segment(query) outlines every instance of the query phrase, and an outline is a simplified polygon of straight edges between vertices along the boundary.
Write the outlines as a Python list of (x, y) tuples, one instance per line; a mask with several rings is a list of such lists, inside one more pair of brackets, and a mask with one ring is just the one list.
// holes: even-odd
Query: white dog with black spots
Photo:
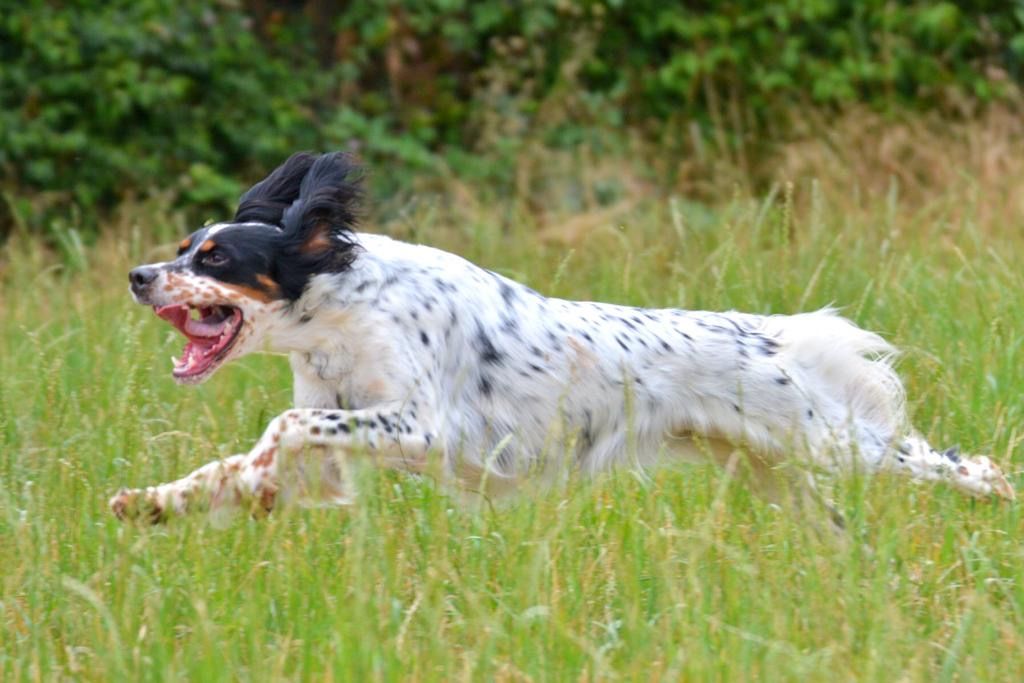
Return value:
[(891, 366), (893, 347), (830, 310), (787, 316), (640, 308), (550, 298), (445, 251), (355, 231), (355, 208), (360, 194), (356, 166), (343, 154), (297, 154), (243, 196), (234, 220), (201, 228), (182, 242), (176, 260), (138, 267), (129, 274), (133, 296), (179, 329), (189, 340), (172, 373), (182, 383), (201, 382), (230, 360), (265, 349), (288, 354), (294, 374), (294, 408), (274, 419), (251, 451), (215, 461), (174, 482), (119, 492), (110, 502), (117, 516), (155, 521), (200, 510), (245, 508), (265, 512), (288, 498), (309, 504), (343, 504), (354, 498), (345, 464), (353, 457), (415, 472), (435, 472), (460, 490), (498, 496), (573, 472), (592, 474), (619, 466), (644, 467), (675, 459), (711, 460), (748, 476), (747, 481), (770, 499), (814, 499), (812, 472), (888, 471), (923, 481), (945, 482), (972, 496), (1013, 498), (1013, 488), (990, 458), (934, 450), (907, 425), (902, 386)]

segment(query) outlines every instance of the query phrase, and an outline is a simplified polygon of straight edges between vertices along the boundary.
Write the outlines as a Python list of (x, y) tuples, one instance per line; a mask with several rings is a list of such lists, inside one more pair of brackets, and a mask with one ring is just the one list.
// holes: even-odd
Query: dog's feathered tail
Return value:
[(788, 316), (773, 316), (766, 319), (766, 332), (777, 337), (780, 343), (778, 362), (798, 379), (796, 386), (805, 393), (810, 405), (809, 410), (821, 412), (823, 433), (810, 432), (810, 444), (816, 451), (825, 441), (858, 449), (861, 455), (871, 461), (879, 461), (896, 440), (902, 438), (909, 430), (905, 409), (905, 391), (892, 365), (897, 350), (877, 334), (860, 328), (829, 307), (815, 312)]

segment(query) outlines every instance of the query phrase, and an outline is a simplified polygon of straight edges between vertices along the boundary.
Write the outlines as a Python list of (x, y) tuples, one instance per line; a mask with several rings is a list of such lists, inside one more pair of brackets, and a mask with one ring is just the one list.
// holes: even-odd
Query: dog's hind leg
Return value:
[(992, 496), (1015, 500), (1014, 489), (998, 466), (985, 455), (971, 456), (961, 455), (956, 447), (941, 452), (934, 449), (922, 438), (915, 434), (905, 438), (898, 444), (894, 454), (881, 462), (878, 469), (903, 475), (919, 481), (945, 481), (966, 494), (979, 498)]
[(770, 504), (791, 510), (805, 517), (815, 526), (828, 527), (829, 531), (841, 532), (845, 527), (845, 521), (837, 509), (819, 492), (812, 472), (794, 462), (784, 462), (781, 455), (756, 451), (748, 447), (737, 447), (725, 439), (694, 436), (691, 432), (670, 436), (667, 442), (674, 457), (691, 462), (713, 462), (722, 468), (727, 476), (748, 487), (757, 497)]

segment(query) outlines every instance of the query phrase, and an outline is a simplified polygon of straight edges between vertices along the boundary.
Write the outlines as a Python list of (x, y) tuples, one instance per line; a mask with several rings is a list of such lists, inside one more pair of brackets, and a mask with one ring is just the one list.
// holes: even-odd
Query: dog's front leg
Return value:
[(273, 419), (252, 451), (207, 464), (181, 479), (143, 489), (122, 489), (110, 501), (110, 507), (120, 519), (142, 519), (156, 523), (172, 515), (247, 507), (255, 514), (269, 512), (282, 495), (309, 504), (344, 504), (351, 501), (352, 492), (344, 471), (345, 457), (363, 452), (381, 466), (418, 471), (425, 469), (427, 452), (434, 438), (433, 433), (400, 409), (382, 408), (349, 411), (312, 409), (292, 409)]

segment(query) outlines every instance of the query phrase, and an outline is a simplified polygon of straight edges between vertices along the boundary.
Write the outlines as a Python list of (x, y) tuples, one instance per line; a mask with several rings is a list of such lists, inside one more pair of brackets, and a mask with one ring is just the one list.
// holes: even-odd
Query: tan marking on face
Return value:
[(256, 276), (257, 281), (261, 284), (266, 291), (274, 295), (279, 295), (280, 291), (280, 287), (277, 282), (268, 276), (266, 275), (260, 274)]
[(198, 250), (200, 252), (208, 252), (216, 247), (216, 243), (211, 239), (208, 239), (202, 243)]
[(224, 297), (230, 301), (235, 302), (242, 298), (246, 298), (258, 301), (264, 303), (270, 303), (276, 299), (272, 294), (260, 289), (255, 288), (242, 285), (233, 285), (223, 284), (222, 288), (230, 292)]
[(191, 246), (192, 242), (191, 237), (187, 237), (179, 243), (179, 250), (187, 250)]

